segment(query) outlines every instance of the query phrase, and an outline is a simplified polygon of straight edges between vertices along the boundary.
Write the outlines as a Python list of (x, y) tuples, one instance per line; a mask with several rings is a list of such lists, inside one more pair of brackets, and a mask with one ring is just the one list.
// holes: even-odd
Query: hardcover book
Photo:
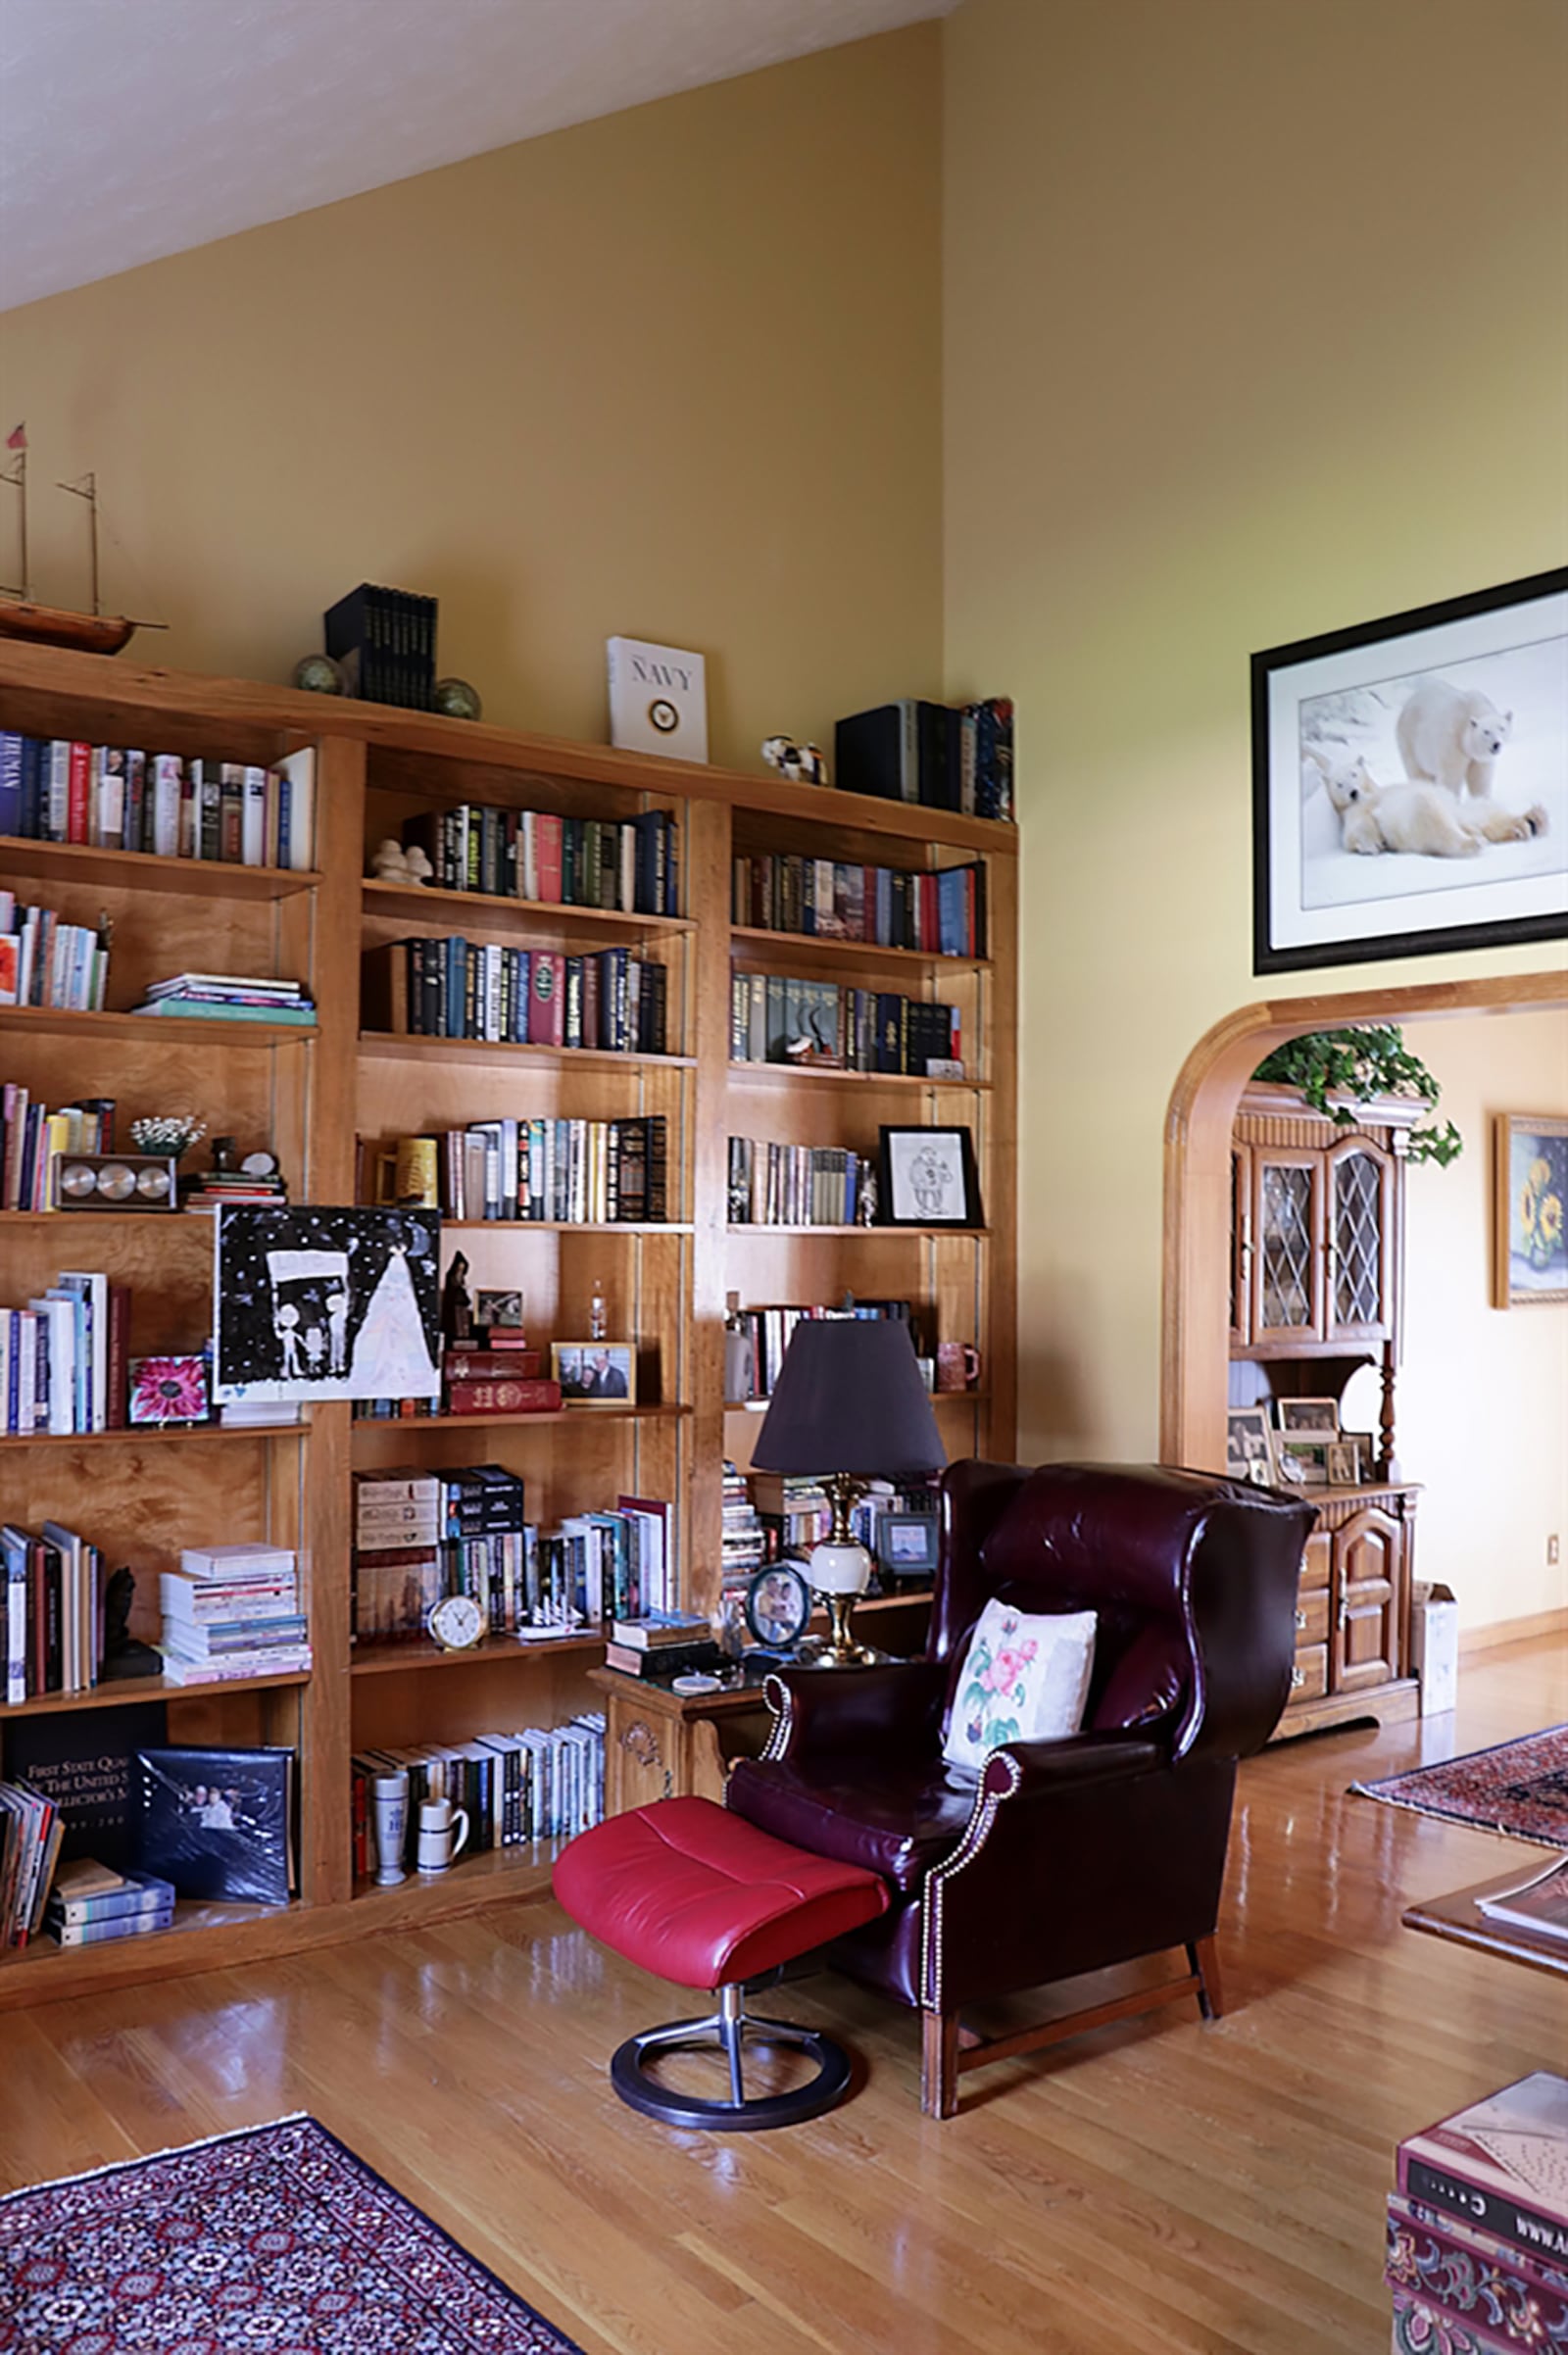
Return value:
[(1397, 2177), (1399, 2191), (1438, 2210), (1456, 2215), (1518, 2247), (1559, 2262), (1568, 2255), (1568, 2081), (1546, 2072), (1537, 2072), (1400, 2142)]
[(179, 1896), (229, 1903), (288, 1904), (294, 1884), (294, 1753), (292, 1749), (161, 1746), (140, 1748), (135, 1755), (136, 1856), (141, 1868), (172, 1883)]
[(709, 760), (705, 658), (688, 651), (617, 636), (608, 640), (611, 738), (613, 746), (700, 762)]
[(84, 1716), (70, 1711), (19, 1718), (8, 1726), (6, 1736), (7, 1772), (31, 1783), (58, 1806), (64, 1826), (62, 1856), (67, 1859), (89, 1857), (117, 1871), (130, 1866), (135, 1858), (133, 1761), (139, 1749), (166, 1740), (167, 1714), (163, 1701), (133, 1703)]

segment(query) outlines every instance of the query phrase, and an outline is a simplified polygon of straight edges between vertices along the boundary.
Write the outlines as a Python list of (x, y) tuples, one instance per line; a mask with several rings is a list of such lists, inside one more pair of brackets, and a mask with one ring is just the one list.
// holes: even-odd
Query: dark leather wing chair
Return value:
[[(774, 1729), (762, 1758), (738, 1762), (727, 1786), (730, 1808), (794, 1844), (881, 1872), (895, 1891), (888, 1913), (825, 1949), (832, 1965), (922, 2014), (922, 2108), (943, 2119), (955, 2114), (958, 2071), (1192, 1993), (1209, 2018), (1222, 2008), (1213, 1945), (1239, 1760), (1266, 1742), (1286, 1700), (1294, 1652), (1297, 1581), (1312, 1508), (1279, 1494), (1175, 1468), (1050, 1465), (1036, 1469), (964, 1461), (944, 1474), (941, 1546), (927, 1652), (922, 1658), (836, 1673), (789, 1670), (768, 1681)], [(946, 1765), (941, 1746), (969, 1632), (992, 1595), (1027, 1612), (1097, 1611), (1096, 1664), (1082, 1733), (1062, 1741), (1013, 1743), (992, 1750), (979, 1772)], [(983, 2040), (960, 2023), (966, 2006), (1174, 1948), (1186, 1948), (1187, 1973), (1020, 2033)]]

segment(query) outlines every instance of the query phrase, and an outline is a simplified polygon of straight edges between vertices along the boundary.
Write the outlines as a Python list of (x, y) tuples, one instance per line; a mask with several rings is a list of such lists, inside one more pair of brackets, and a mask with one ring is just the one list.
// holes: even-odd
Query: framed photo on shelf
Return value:
[(126, 1418), (130, 1427), (204, 1423), (210, 1418), (209, 1366), (204, 1353), (139, 1357), (130, 1361)]
[(956, 1228), (976, 1227), (983, 1223), (972, 1137), (969, 1127), (908, 1127), (882, 1125), (879, 1137), (877, 1202), (877, 1224), (885, 1226), (950, 1225)]
[(1360, 1443), (1353, 1434), (1330, 1443), (1326, 1452), (1327, 1478), (1330, 1486), (1354, 1487), (1361, 1484)]
[(631, 1342), (552, 1343), (552, 1376), (560, 1383), (564, 1403), (588, 1405), (636, 1403), (636, 1349)]
[(1227, 1475), (1234, 1480), (1268, 1486), (1274, 1477), (1270, 1428), (1266, 1408), (1256, 1405), (1230, 1409), (1227, 1415)]
[(1273, 1436), (1273, 1458), (1274, 1476), (1279, 1485), (1302, 1487), (1326, 1486), (1329, 1482), (1328, 1451), (1336, 1443), (1330, 1438), (1276, 1432)]
[(475, 1293), (474, 1320), (480, 1328), (522, 1331), (524, 1323), (524, 1300), (520, 1290), (479, 1289)]
[(1293, 1398), (1277, 1399), (1278, 1430), (1282, 1433), (1332, 1439), (1339, 1436), (1339, 1403), (1333, 1398)]
[(1554, 1116), (1502, 1113), (1495, 1118), (1494, 1171), (1494, 1306), (1568, 1302), (1568, 1237), (1565, 1233), (1565, 1213), (1568, 1209), (1568, 1119)]
[(1254, 970), (1261, 973), (1549, 939), (1568, 934), (1568, 566), (1252, 655), (1251, 661)]
[(937, 1565), (940, 1522), (936, 1512), (894, 1512), (877, 1515), (875, 1527), (875, 1548), (878, 1567), (884, 1579), (903, 1579), (934, 1576)]

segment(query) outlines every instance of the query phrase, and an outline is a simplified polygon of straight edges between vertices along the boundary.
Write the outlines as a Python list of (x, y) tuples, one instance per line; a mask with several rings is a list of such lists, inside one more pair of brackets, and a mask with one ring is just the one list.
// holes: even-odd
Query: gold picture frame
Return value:
[(563, 1403), (569, 1406), (625, 1408), (637, 1403), (637, 1346), (629, 1341), (608, 1341), (555, 1342), (551, 1344), (551, 1371), (562, 1390)]
[(1568, 1300), (1568, 1120), (1560, 1115), (1500, 1113), (1495, 1116), (1494, 1134), (1494, 1305), (1499, 1308), (1527, 1305), (1560, 1304)]

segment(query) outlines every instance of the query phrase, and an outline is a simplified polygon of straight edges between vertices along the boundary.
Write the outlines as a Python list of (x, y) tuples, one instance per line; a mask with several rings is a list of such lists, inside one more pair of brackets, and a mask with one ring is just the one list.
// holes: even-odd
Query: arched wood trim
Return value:
[(1190, 1053), (1173, 1089), (1165, 1122), (1159, 1454), (1165, 1463), (1216, 1469), (1225, 1463), (1231, 1134), (1238, 1101), (1253, 1069), (1275, 1046), (1307, 1032), (1369, 1019), (1400, 1023), (1427, 1017), (1541, 1010), (1568, 1004), (1568, 972), (1524, 974), (1261, 1002), (1238, 1009), (1214, 1025)]

